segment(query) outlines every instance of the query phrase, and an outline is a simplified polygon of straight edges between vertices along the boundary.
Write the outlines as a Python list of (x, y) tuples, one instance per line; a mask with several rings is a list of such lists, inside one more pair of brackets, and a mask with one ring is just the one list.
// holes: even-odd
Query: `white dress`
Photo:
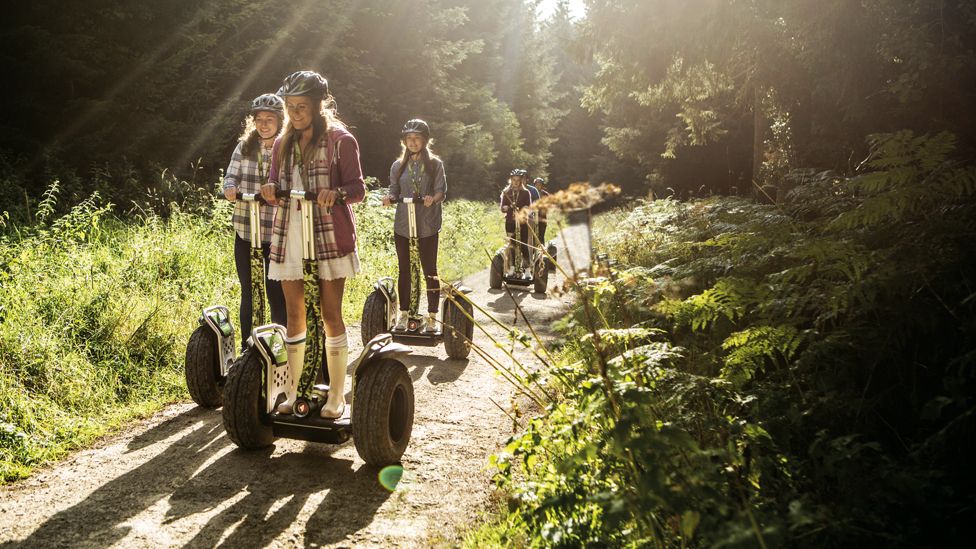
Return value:
[[(288, 224), (286, 235), (284, 261), (280, 263), (271, 260), (268, 276), (271, 280), (304, 280), (302, 249), (302, 238), (301, 215), (297, 208), (298, 200), (290, 200), (290, 208)], [(320, 280), (330, 280), (342, 278), (351, 278), (361, 271), (358, 253), (355, 249), (353, 252), (337, 258), (318, 260), (318, 274)], [(305, 190), (298, 166), (293, 169), (292, 186), (294, 190)], [(315, 239), (320, 236), (315, 234)]]

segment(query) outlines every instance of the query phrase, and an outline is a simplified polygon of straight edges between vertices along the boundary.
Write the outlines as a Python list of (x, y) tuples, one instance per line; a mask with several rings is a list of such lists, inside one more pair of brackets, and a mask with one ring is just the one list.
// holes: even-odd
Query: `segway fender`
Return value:
[(398, 299), (396, 290), (395, 281), (390, 277), (383, 277), (376, 281), (373, 286), (376, 290), (380, 291), (386, 300), (387, 304), (387, 327), (391, 326), (395, 320), (396, 310), (398, 303)]
[[(265, 413), (270, 414), (277, 406), (277, 398), (279, 394), (287, 392), (292, 383), (285, 342), (287, 332), (285, 327), (277, 324), (270, 324), (253, 329), (251, 339), (265, 364), (267, 370), (265, 388), (266, 392), (265, 399), (266, 408)], [(297, 379), (293, 385), (297, 386)]]
[(451, 291), (463, 294), (469, 294), (473, 292), (471, 288), (464, 285), (460, 282), (455, 282), (450, 285)]
[(234, 328), (228, 308), (219, 304), (204, 309), (199, 321), (201, 325), (205, 325), (214, 332), (218, 342), (218, 354), (221, 376), (225, 377), (231, 365), (237, 358), (234, 339)]
[(366, 345), (360, 355), (350, 367), (353, 371), (353, 381), (352, 394), (355, 395), (355, 386), (362, 373), (379, 364), (385, 359), (399, 359), (411, 353), (412, 349), (408, 346), (393, 341), (392, 335), (388, 333), (384, 333), (376, 336)]

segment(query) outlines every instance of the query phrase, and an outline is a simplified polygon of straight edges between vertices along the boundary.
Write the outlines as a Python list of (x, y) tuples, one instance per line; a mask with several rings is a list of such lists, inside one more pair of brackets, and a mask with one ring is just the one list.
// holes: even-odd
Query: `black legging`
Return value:
[(543, 221), (540, 221), (537, 226), (538, 239), (541, 246), (545, 247), (545, 236), (547, 225), (547, 223)]
[[(428, 312), (437, 313), (439, 309), (440, 285), (437, 275), (438, 232), (430, 236), (418, 239), (418, 247), (421, 266), (426, 279)], [(395, 246), (398, 260), (398, 275), (397, 290), (400, 302), (399, 306), (401, 311), (409, 311), (410, 301), (410, 238), (394, 233)]]
[[(235, 235), (234, 254), (236, 268), (241, 287), (240, 323), (242, 339), (243, 342), (249, 337), (252, 329), (252, 318), (253, 314), (250, 257), (250, 242), (243, 240), (239, 235)], [(284, 297), (280, 281), (269, 280), (265, 278), (266, 293), (270, 307), (271, 322), (282, 325), (286, 325), (287, 319)], [(270, 244), (263, 244), (262, 248), (265, 268), (263, 272), (267, 273), (269, 265)]]
[[(522, 253), (523, 262), (522, 264), (523, 268), (527, 268), (530, 261), (530, 255), (528, 243), (529, 239), (529, 231), (528, 224), (522, 223), (520, 227), (520, 233), (517, 240), (518, 247)], [(513, 219), (512, 221), (506, 221), (505, 228), (507, 234), (509, 238), (513, 237), (516, 230), (516, 225)]]

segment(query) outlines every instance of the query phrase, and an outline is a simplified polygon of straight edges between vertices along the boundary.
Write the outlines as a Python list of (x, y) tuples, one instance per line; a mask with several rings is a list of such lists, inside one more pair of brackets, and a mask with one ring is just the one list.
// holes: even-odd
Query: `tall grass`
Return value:
[[(218, 199), (189, 211), (168, 203), (165, 218), (148, 211), (122, 220), (95, 196), (73, 207), (68, 214), (56, 219), (41, 218), (36, 226), (0, 226), (0, 363), (0, 482), (26, 477), (34, 466), (59, 457), (133, 418), (149, 414), (166, 404), (187, 399), (183, 371), (185, 345), (203, 307), (220, 303), (235, 311), (239, 305), (239, 287), (233, 262), (229, 204)], [(493, 205), (467, 201), (447, 202), (440, 257), (441, 277), (449, 280), (484, 267), (484, 246), (495, 247), (504, 235)], [(376, 277), (397, 275), (392, 242), (392, 210), (379, 207), (374, 199), (356, 206), (363, 273), (348, 283), (343, 312), (350, 323), (358, 323), (363, 301)], [(53, 211), (58, 191), (54, 185), (48, 207), (37, 211)]]

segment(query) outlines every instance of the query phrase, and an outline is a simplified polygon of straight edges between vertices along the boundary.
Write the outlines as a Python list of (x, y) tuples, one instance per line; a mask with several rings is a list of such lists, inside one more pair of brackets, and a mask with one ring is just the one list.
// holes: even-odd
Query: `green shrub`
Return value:
[(533, 546), (700, 546), (951, 545), (971, 535), (976, 488), (969, 466), (976, 425), (976, 315), (972, 281), (976, 279), (976, 168), (954, 158), (952, 136), (919, 137), (902, 132), (871, 137), (872, 155), (856, 178), (810, 172), (782, 205), (758, 205), (742, 199), (718, 198), (681, 203), (669, 200), (645, 203), (615, 215), (597, 244), (620, 260), (620, 267), (579, 287), (578, 305), (563, 323), (566, 339), (563, 362), (555, 367), (563, 393), (494, 459), (497, 483), (510, 495), (510, 515), (483, 528), (468, 541), (527, 539)]

